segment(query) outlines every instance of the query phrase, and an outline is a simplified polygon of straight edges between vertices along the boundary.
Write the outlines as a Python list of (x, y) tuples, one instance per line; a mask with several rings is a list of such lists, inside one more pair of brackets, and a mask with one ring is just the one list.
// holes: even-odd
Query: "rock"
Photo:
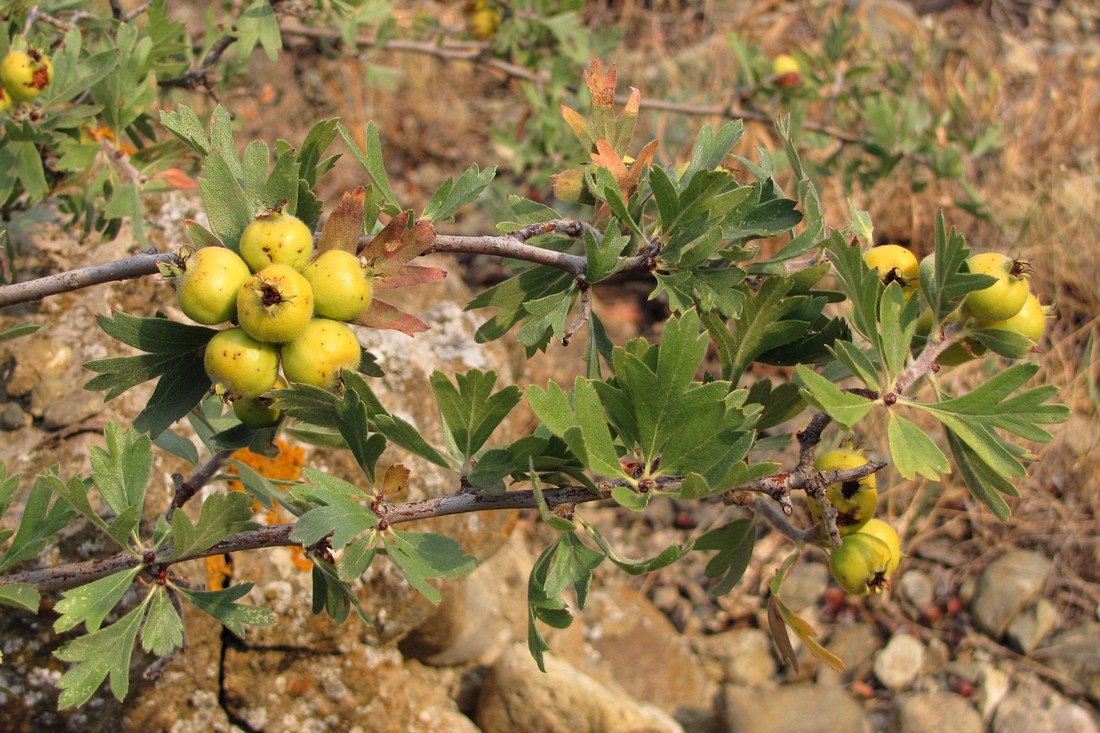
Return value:
[(932, 692), (902, 694), (896, 701), (888, 730), (892, 733), (942, 733), (947, 730), (956, 733), (984, 733), (981, 718), (964, 697), (951, 692)]
[(870, 623), (859, 622), (848, 625), (837, 627), (832, 633), (826, 648), (844, 662), (846, 670), (841, 674), (823, 665), (818, 673), (818, 681), (825, 684), (839, 684), (844, 680), (856, 680), (865, 678), (870, 669), (875, 653), (883, 647), (883, 641)]
[(1034, 651), (1030, 656), (1035, 659), (1074, 680), (1086, 688), (1090, 696), (1095, 700), (1100, 700), (1100, 623), (1088, 623), (1059, 633), (1044, 646)]
[(755, 688), (727, 686), (724, 695), (724, 731), (731, 733), (833, 733), (871, 733), (871, 724), (860, 704), (842, 688), (802, 683), (773, 688)]
[(526, 585), (534, 559), (518, 535), (513, 535), (507, 546), (493, 556), (462, 583), (448, 583), (443, 590), (443, 599), (434, 614), (400, 642), (399, 648), (406, 658), (415, 658), (429, 665), (457, 665), (472, 661), (490, 662), (511, 643), (526, 638)]
[(637, 699), (653, 704), (671, 714), (688, 730), (702, 730), (712, 722), (716, 685), (708, 679), (685, 637), (679, 634), (669, 620), (644, 595), (625, 587), (613, 588), (598, 588), (592, 591), (582, 617), (585, 638), (594, 653), (580, 664), (580, 669), (605, 684), (616, 684)]
[(1034, 650), (1058, 625), (1060, 621), (1060, 616), (1054, 604), (1045, 598), (1040, 598), (1036, 603), (1026, 608), (1015, 617), (1009, 624), (1006, 631), (1007, 638), (1018, 648), (1026, 654)]
[(934, 582), (931, 576), (919, 570), (908, 570), (901, 577), (898, 584), (902, 595), (917, 609), (924, 609), (932, 606), (935, 600), (935, 589)]
[(1050, 687), (1035, 679), (1026, 679), (1005, 698), (997, 708), (990, 733), (1016, 733), (1023, 730), (1029, 733), (1097, 733), (1100, 729), (1092, 715), (1084, 708), (1071, 702)]
[(749, 686), (765, 686), (770, 683), (777, 671), (777, 665), (772, 652), (772, 642), (769, 634), (761, 629), (751, 628), (739, 628), (704, 637), (696, 642), (696, 646), (705, 656), (717, 662), (718, 679), (724, 683)]
[(919, 640), (908, 634), (896, 634), (889, 641), (885, 647), (876, 654), (873, 664), (873, 670), (876, 678), (889, 690), (900, 690), (909, 686), (920, 675), (925, 655), (924, 647)]
[(396, 650), (364, 647), (350, 654), (266, 649), (250, 649), (232, 645), (226, 649), (222, 667), (224, 695), (221, 702), (234, 718), (241, 720), (253, 730), (307, 731), (347, 731), (352, 721), (363, 730), (394, 733), (416, 730), (477, 733), (477, 729), (447, 694), (457, 674), (448, 670), (436, 670), (414, 662), (404, 663)]
[(666, 714), (652, 706), (643, 705), (621, 692), (612, 690), (552, 655), (545, 655), (546, 674), (540, 672), (525, 646), (516, 644), (501, 654), (488, 673), (481, 690), (475, 720), (483, 733), (514, 733), (519, 731), (585, 733), (683, 733), (683, 728)]
[[(56, 430), (67, 426), (76, 424), (97, 414), (104, 406), (102, 394), (78, 388), (68, 390), (61, 394), (48, 404), (42, 412), (43, 427), (48, 430)], [(33, 394), (37, 394), (39, 388), (44, 382), (35, 387)]]
[(1045, 583), (1051, 567), (1050, 560), (1036, 551), (1016, 550), (1006, 554), (991, 563), (982, 574), (978, 582), (971, 608), (976, 624), (993, 638), (1001, 638), (1012, 619), (1037, 598)]
[(17, 404), (12, 402), (8, 402), (0, 406), (0, 430), (7, 432), (19, 430), (30, 424), (32, 418)]
[(30, 393), (40, 381), (61, 376), (73, 362), (73, 351), (70, 346), (49, 337), (34, 334), (11, 342), (6, 348), (14, 357), (15, 365), (6, 381), (5, 390), (9, 397), (22, 397)]

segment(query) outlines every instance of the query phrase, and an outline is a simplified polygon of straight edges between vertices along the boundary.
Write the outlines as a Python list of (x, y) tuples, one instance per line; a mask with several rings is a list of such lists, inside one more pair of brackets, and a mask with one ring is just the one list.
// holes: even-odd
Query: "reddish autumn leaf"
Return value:
[(372, 240), (362, 247), (359, 253), (376, 272), (384, 274), (424, 253), (434, 243), (435, 233), (432, 222), (425, 220), (418, 220), (411, 228), (407, 225), (412, 212), (404, 212), (391, 220)]
[(363, 230), (365, 192), (362, 186), (351, 191), (345, 192), (341, 201), (326, 221), (317, 248), (317, 253), (320, 254), (332, 249), (339, 249), (354, 253)]
[(610, 109), (614, 103), (614, 92), (616, 84), (617, 68), (613, 65), (605, 73), (601, 60), (597, 58), (592, 61), (590, 68), (585, 70), (583, 77), (590, 91), (593, 107), (602, 107)]
[(395, 464), (387, 467), (383, 475), (380, 488), (383, 496), (390, 501), (400, 500), (405, 496), (411, 473), (409, 469), (401, 464)]
[(426, 331), (429, 327), (421, 320), (381, 300), (373, 299), (367, 311), (351, 322), (357, 325), (373, 328), (396, 330), (412, 336), (416, 333)]
[(181, 169), (177, 168), (170, 168), (156, 174), (155, 177), (159, 177), (167, 183), (173, 188), (179, 190), (194, 190), (199, 188), (197, 182)]

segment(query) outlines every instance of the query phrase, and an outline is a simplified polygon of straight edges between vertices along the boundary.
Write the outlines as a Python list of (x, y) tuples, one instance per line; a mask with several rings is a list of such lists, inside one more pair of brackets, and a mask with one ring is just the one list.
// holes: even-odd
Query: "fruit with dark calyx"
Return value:
[[(877, 495), (876, 478), (873, 473), (856, 480), (830, 484), (825, 491), (826, 499), (838, 510), (837, 525), (842, 534), (854, 533), (873, 517), (877, 506)], [(820, 471), (829, 471), (856, 468), (869, 462), (861, 452), (848, 449), (836, 449), (825, 452), (816, 459), (815, 466)], [(813, 498), (809, 497), (809, 507), (816, 520), (821, 521), (823, 517), (822, 509)]]
[(287, 265), (271, 265), (248, 279), (238, 292), (237, 303), (237, 316), (240, 324), (250, 336), (260, 341), (276, 343), (287, 342), (298, 336), (309, 322), (313, 314), (313, 295), (311, 286), (303, 275)]
[(890, 551), (886, 543), (876, 537), (858, 532), (844, 537), (842, 546), (831, 550), (829, 563), (831, 574), (841, 587), (849, 594), (863, 596), (873, 592), (877, 593), (889, 586), (888, 571), (890, 560)]
[(8, 95), (14, 102), (30, 102), (37, 98), (53, 80), (53, 65), (48, 57), (37, 49), (32, 48), (25, 51), (14, 50), (9, 52), (0, 63), (0, 79)]
[(996, 278), (996, 282), (986, 288), (968, 293), (963, 301), (962, 308), (963, 313), (979, 321), (992, 322), (1008, 319), (1017, 314), (1025, 304), (1029, 291), (1026, 264), (995, 252), (988, 252), (971, 256), (967, 261), (971, 273), (990, 275)]

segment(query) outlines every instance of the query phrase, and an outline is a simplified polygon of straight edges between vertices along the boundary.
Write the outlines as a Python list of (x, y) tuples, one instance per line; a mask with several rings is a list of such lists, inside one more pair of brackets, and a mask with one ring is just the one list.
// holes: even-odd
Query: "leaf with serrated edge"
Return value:
[(57, 684), (62, 691), (58, 703), (59, 710), (84, 704), (109, 674), (112, 693), (120, 701), (125, 698), (129, 687), (129, 669), (131, 657), (146, 607), (143, 603), (114, 624), (67, 642), (53, 654), (60, 660), (75, 663), (61, 677)]
[(176, 649), (182, 647), (183, 639), (183, 624), (182, 619), (168, 596), (168, 589), (156, 585), (152, 591), (152, 599), (149, 604), (149, 610), (141, 634), (142, 646), (145, 651), (157, 656), (166, 656)]
[(394, 306), (378, 299), (374, 298), (366, 311), (351, 322), (357, 325), (372, 328), (396, 330), (411, 336), (429, 329), (428, 325), (418, 318), (401, 310)]
[(919, 474), (934, 481), (950, 471), (950, 465), (945, 455), (926, 433), (911, 422), (891, 411), (889, 415), (888, 436), (891, 456), (900, 475), (907, 479), (914, 479)]
[(199, 609), (216, 619), (237, 636), (245, 636), (245, 625), (258, 626), (269, 626), (275, 623), (276, 617), (271, 610), (251, 605), (239, 604), (235, 602), (251, 590), (253, 583), (244, 583), (219, 591), (198, 591), (171, 585)]
[(343, 194), (341, 201), (325, 222), (317, 248), (318, 255), (332, 249), (337, 249), (353, 253), (357, 250), (360, 236), (363, 232), (365, 188), (359, 187)]

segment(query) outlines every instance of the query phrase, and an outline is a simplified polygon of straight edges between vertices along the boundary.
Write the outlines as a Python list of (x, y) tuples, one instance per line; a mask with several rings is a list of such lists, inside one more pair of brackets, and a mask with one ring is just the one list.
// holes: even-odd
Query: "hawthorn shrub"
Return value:
[[(535, 509), (555, 534), (534, 565), (528, 586), (529, 650), (541, 666), (547, 648), (543, 626), (566, 627), (587, 600), (595, 568), (606, 561), (633, 575), (659, 570), (694, 552), (708, 553), (709, 592), (723, 595), (736, 585), (751, 560), (756, 535), (767, 527), (789, 538), (794, 550), (770, 583), (769, 620), (781, 654), (794, 661), (788, 629), (830, 665), (843, 664), (813, 641), (813, 630), (783, 604), (782, 581), (807, 545), (824, 548), (838, 584), (857, 595), (886, 590), (904, 549), (892, 527), (875, 517), (879, 463), (854, 450), (819, 451), (827, 427), (855, 437), (869, 420), (885, 421), (890, 460), (901, 477), (937, 480), (956, 470), (976, 497), (1002, 520), (1032, 457), (1026, 445), (1051, 439), (1043, 427), (1068, 418), (1052, 386), (1028, 386), (1038, 368), (1028, 359), (1043, 329), (1013, 323), (1014, 314), (987, 320), (961, 306), (1005, 285), (994, 275), (972, 272), (965, 239), (937, 217), (934, 253), (915, 265), (895, 250), (874, 253), (870, 217), (854, 208), (844, 229), (830, 229), (785, 117), (775, 122), (795, 187), (782, 191), (767, 149), (753, 161), (733, 154), (744, 128), (738, 120), (700, 128), (683, 165), (655, 164), (659, 141), (633, 142), (642, 96), (636, 89), (617, 98), (615, 69), (593, 60), (583, 74), (588, 105), (558, 109), (577, 154), (551, 173), (562, 208), (508, 194), (509, 216), (483, 237), (446, 234), (446, 223), (494, 184), (496, 169), (473, 166), (444, 182), (419, 211), (406, 207), (390, 184), (381, 136), (373, 125), (360, 140), (336, 119), (318, 121), (299, 142), (236, 141), (229, 111), (218, 106), (206, 121), (185, 104), (154, 113), (158, 89), (189, 85), (210, 90), (226, 49), (279, 51), (282, 20), (267, 2), (258, 0), (198, 58), (160, 2), (144, 8), (144, 22), (117, 12), (41, 46), (53, 55), (53, 78), (40, 95), (9, 110), (0, 147), (6, 213), (48, 204), (109, 235), (128, 216), (140, 231), (140, 196), (159, 172), (196, 158), (207, 222), (189, 222), (182, 247), (0, 287), (4, 306), (126, 277), (162, 274), (165, 298), (195, 303), (204, 325), (118, 313), (99, 316), (104, 334), (142, 353), (91, 361), (88, 387), (110, 399), (141, 383), (157, 381), (151, 397), (129, 427), (109, 424), (86, 477), (49, 470), (25, 481), (1, 468), (0, 603), (37, 613), (44, 593), (57, 593), (55, 631), (84, 630), (55, 651), (69, 667), (59, 680), (61, 709), (81, 705), (105, 682), (124, 699), (136, 645), (157, 658), (181, 652), (184, 613), (206, 612), (232, 631), (277, 622), (272, 611), (242, 602), (253, 585), (242, 578), (221, 589), (204, 589), (172, 572), (186, 560), (282, 546), (299, 547), (312, 566), (313, 610), (341, 622), (360, 610), (354, 586), (372, 563), (393, 562), (417, 591), (438, 603), (436, 580), (462, 578), (478, 566), (452, 538), (415, 530), (415, 521), (459, 512)], [(483, 254), (522, 263), (513, 276), (478, 293), (465, 307), (485, 316), (476, 340), (515, 339), (529, 355), (583, 338), (585, 371), (571, 383), (498, 387), (494, 372), (434, 373), (429, 384), (447, 439), (437, 446), (377, 398), (370, 384), (384, 372), (355, 336), (355, 328), (392, 328), (413, 337), (431, 325), (385, 301), (387, 290), (435, 282), (447, 273), (415, 263), (430, 252)], [(611, 502), (640, 513), (652, 502), (717, 498), (735, 507), (731, 520), (641, 561), (631, 559), (584, 519), (584, 503)], [(356, 484), (311, 468), (287, 490), (253, 471), (238, 470), (244, 490), (200, 492), (241, 447), (269, 455), (282, 433), (349, 452), (363, 473)], [(657, 344), (642, 338), (614, 344), (592, 306), (600, 284), (623, 272), (647, 278), (669, 312)], [(378, 458), (390, 443), (452, 473), (455, 492), (416, 503), (395, 501)], [(90, 563), (40, 567), (34, 561), (73, 522), (90, 522), (119, 551)], [(476, 27), (500, 54), (537, 63), (561, 37), (551, 32), (516, 36), (509, 17)], [(164, 450), (195, 466), (175, 483), (169, 511), (155, 517), (146, 508), (154, 451)], [(952, 348), (959, 359), (1004, 359), (1004, 368), (972, 391), (956, 395), (936, 377)], [(361, 167), (363, 185), (344, 193), (326, 218), (316, 189), (340, 156), (331, 149), (340, 138)], [(530, 435), (506, 435), (498, 427), (524, 400), (540, 423)], [(260, 527), (253, 512), (256, 502), (270, 511), (278, 503), (293, 521)], [(277, 232), (250, 256), (241, 240), (258, 222)], [(780, 377), (744, 383), (753, 364), (787, 367)], [(808, 501), (814, 520), (805, 527), (794, 521), (793, 501)], [(64, 183), (79, 175), (98, 182), (78, 194)], [(123, 133), (142, 148), (131, 155), (118, 147)], [(137, 582), (138, 604), (117, 608)], [(765, 238), (782, 242), (773, 255), (761, 254)], [(732, 160), (749, 173), (742, 181), (725, 165)], [(914, 422), (928, 417), (940, 426), (930, 433)], [(36, 328), (28, 324), (3, 335), (15, 338)], [(205, 260), (234, 263), (206, 272)], [(97, 50), (113, 38), (120, 51)]]

